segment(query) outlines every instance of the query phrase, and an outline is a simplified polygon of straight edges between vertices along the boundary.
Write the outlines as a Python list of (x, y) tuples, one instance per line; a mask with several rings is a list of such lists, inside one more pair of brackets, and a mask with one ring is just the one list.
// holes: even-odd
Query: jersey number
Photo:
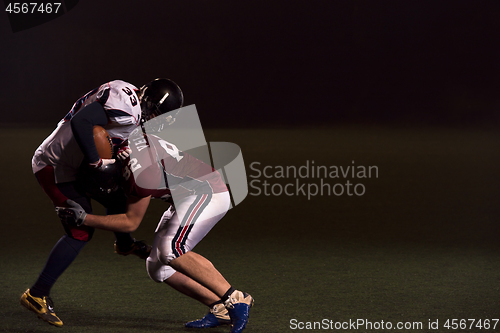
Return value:
[(130, 99), (132, 106), (136, 106), (137, 104), (137, 100), (130, 88), (126, 87), (121, 90), (124, 91), (129, 97), (130, 95)]
[(123, 171), (123, 175), (124, 179), (128, 181), (131, 175), (131, 172), (135, 172), (137, 169), (141, 168), (141, 166), (138, 162), (137, 158), (132, 158), (131, 160), (130, 158), (129, 164), (125, 167)]
[(167, 142), (168, 141), (160, 140), (159, 141), (159, 142), (162, 148), (164, 148), (167, 153), (168, 154), (179, 162), (184, 156), (180, 154), (180, 153), (176, 146)]

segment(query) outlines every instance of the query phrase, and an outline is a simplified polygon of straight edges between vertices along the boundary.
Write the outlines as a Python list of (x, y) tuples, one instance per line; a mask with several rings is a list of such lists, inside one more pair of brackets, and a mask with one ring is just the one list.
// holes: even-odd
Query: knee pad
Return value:
[[(174, 237), (172, 236), (168, 236), (170, 237), (165, 237), (160, 240), (158, 247), (158, 258), (161, 263), (165, 265), (170, 265), (170, 262), (178, 257), (184, 253), (185, 251), (177, 251), (177, 248), (174, 248), (173, 241)], [(183, 250), (185, 250), (185, 246), (181, 246)]]
[(176, 272), (173, 268), (169, 266), (164, 264), (157, 260), (150, 260), (150, 258), (148, 258), (146, 262), (146, 266), (149, 277), (154, 281), (160, 283), (165, 281), (166, 280)]

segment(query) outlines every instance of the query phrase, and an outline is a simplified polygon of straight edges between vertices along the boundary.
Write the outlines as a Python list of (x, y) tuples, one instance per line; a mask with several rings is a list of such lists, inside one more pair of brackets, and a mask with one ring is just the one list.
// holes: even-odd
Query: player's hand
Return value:
[(132, 151), (129, 146), (123, 146), (119, 148), (117, 154), (117, 158), (123, 161), (123, 160), (127, 159), (130, 155)]
[(100, 160), (94, 163), (89, 163), (89, 166), (94, 169), (104, 169), (105, 166), (111, 164), (115, 163), (117, 161), (114, 159), (98, 159)]
[(56, 207), (55, 209), (58, 216), (62, 222), (68, 225), (75, 226), (80, 226), (83, 224), (87, 214), (83, 208), (76, 202), (69, 199), (66, 201), (69, 207)]
[(159, 232), (166, 224), (167, 222), (171, 220), (175, 213), (175, 207), (172, 205), (170, 205), (167, 211), (164, 212), (160, 221), (160, 223), (158, 223), (155, 233)]
[(168, 220), (170, 220), (172, 218), (176, 211), (174, 206), (172, 205), (170, 205), (168, 209), (164, 212), (163, 217), (164, 218)]

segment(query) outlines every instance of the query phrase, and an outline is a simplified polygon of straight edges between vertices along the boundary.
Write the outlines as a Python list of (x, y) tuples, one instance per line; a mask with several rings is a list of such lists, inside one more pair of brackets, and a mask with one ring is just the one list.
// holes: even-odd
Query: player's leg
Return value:
[(213, 265), (208, 259), (192, 251), (190, 251), (171, 261), (170, 265), (179, 272), (182, 272), (209, 289), (220, 298), (231, 288), (231, 286), (218, 270)]
[(233, 326), (231, 332), (236, 333), (243, 330), (248, 320), (249, 309), (253, 304), (253, 299), (250, 295), (234, 289), (209, 260), (198, 254), (191, 251), (225, 214), (230, 206), (230, 201), (228, 192), (213, 194), (206, 194), (189, 197), (180, 202), (176, 202), (176, 208), (177, 214), (162, 228), (163, 235), (160, 231), (159, 255), (160, 261), (170, 266), (194, 280), (211, 291), (218, 296), (220, 301), (224, 303), (229, 312)]
[(200, 284), (179, 272), (175, 272), (174, 274), (164, 281), (168, 285), (171, 287), (187, 296), (192, 298), (208, 306), (218, 301), (218, 297), (214, 293), (202, 286)]
[(229, 196), (226, 192), (217, 194), (206, 194), (191, 196), (175, 202), (175, 214), (168, 221), (164, 218), (160, 221), (155, 237), (159, 260), (165, 265), (169, 265), (196, 281), (221, 298), (231, 286), (207, 259), (191, 251), (224, 215), (229, 207)]
[[(51, 324), (57, 326), (63, 326), (62, 322), (55, 313), (53, 307), (53, 303), (49, 295), (52, 287), (60, 276), (74, 260), (85, 245), (92, 238), (94, 229), (86, 227), (71, 228), (64, 226), (67, 235), (62, 236), (52, 249), (44, 267), (35, 283), (23, 294), (20, 301), (22, 305), (34, 312), (41, 318)], [(65, 201), (69, 198), (79, 203), (87, 212), (91, 212), (90, 200), (76, 191), (72, 183), (55, 184), (52, 167), (47, 167), (36, 173), (36, 176), (43, 189), (51, 199), (55, 205), (61, 206), (65, 206)]]
[(202, 328), (215, 327), (224, 324), (229, 324), (230, 320), (228, 312), (218, 296), (197, 282), (160, 261), (159, 256), (158, 246), (165, 235), (164, 228), (172, 217), (175, 216), (175, 212), (171, 206), (161, 218), (156, 231), (151, 253), (146, 263), (148, 273), (151, 279), (157, 282), (163, 282), (180, 292), (196, 300), (209, 307), (209, 312), (201, 319), (187, 323), (185, 327), (198, 328)]
[[(198, 328), (216, 327), (223, 324), (228, 324), (230, 320), (228, 312), (224, 305), (220, 302), (219, 297), (209, 290), (190, 278), (179, 272), (176, 272), (172, 267), (163, 264), (157, 260), (152, 260), (150, 256), (147, 261), (147, 268), (149, 276), (156, 282), (163, 282), (183, 294), (196, 300), (209, 307), (209, 312), (206, 316), (199, 320), (193, 321), (186, 324), (187, 327)], [(154, 247), (152, 253), (154, 253)]]
[(200, 302), (205, 305), (209, 306), (218, 301), (219, 299), (215, 294), (195, 281), (183, 274), (174, 270), (171, 266), (165, 265), (158, 260), (152, 259), (155, 255), (155, 249), (153, 248), (151, 255), (146, 262), (147, 271), (151, 279), (156, 282), (163, 282), (180, 292)]
[(189, 328), (209, 328), (231, 323), (230, 322), (230, 318), (228, 312), (220, 298), (212, 292), (187, 276), (179, 272), (175, 272), (172, 276), (165, 281), (165, 283), (185, 295), (197, 300), (205, 305), (209, 307), (209, 311), (203, 318), (186, 323), (185, 326)]
[[(180, 271), (184, 272), (192, 278), (213, 291), (219, 296), (219, 303), (224, 305), (228, 311), (231, 321), (232, 326), (231, 333), (241, 332), (245, 327), (248, 321), (249, 311), (254, 302), (253, 298), (248, 294), (234, 289), (211, 263), (204, 257), (192, 251), (190, 251), (176, 259), (172, 260), (171, 266)], [(204, 322), (207, 316), (201, 320), (185, 324), (189, 327), (208, 327), (206, 326), (194, 326)]]

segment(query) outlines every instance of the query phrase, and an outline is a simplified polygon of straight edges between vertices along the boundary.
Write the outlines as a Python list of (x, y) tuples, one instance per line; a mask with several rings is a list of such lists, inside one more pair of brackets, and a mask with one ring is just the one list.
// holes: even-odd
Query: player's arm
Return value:
[(93, 166), (98, 167), (101, 160), (96, 148), (93, 136), (93, 126), (97, 125), (104, 126), (108, 123), (108, 117), (102, 105), (96, 101), (86, 106), (75, 114), (71, 120), (71, 127), (75, 138), (80, 148), (86, 157), (89, 163)]
[(141, 198), (137, 197), (130, 197), (127, 202), (126, 214), (119, 214), (102, 216), (100, 215), (86, 214), (81, 206), (75, 202), (68, 200), (69, 207), (56, 207), (56, 211), (58, 215), (64, 223), (75, 226), (79, 226), (84, 225), (95, 228), (117, 232), (124, 232), (128, 233), (133, 232), (138, 228), (144, 216), (150, 201), (150, 196)]
[(150, 201), (150, 196), (142, 198), (134, 197), (130, 197), (127, 203), (126, 213), (113, 215), (102, 216), (90, 214), (86, 217), (83, 224), (92, 227), (117, 232), (125, 232), (130, 233), (135, 231), (140, 224), (144, 216)]

